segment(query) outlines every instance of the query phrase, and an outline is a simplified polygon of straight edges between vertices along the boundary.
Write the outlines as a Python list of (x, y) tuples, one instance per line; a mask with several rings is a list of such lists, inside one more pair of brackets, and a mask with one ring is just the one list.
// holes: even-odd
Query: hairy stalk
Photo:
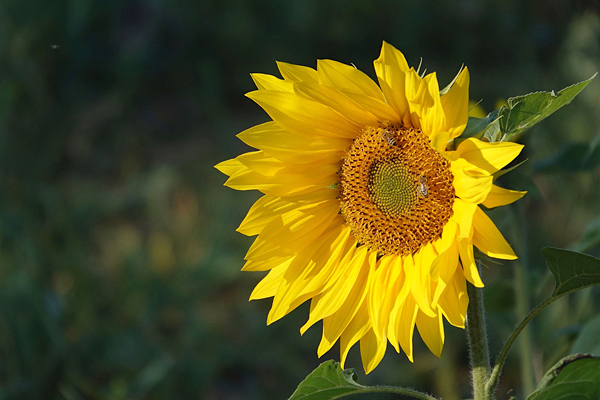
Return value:
[(472, 371), (472, 383), (474, 400), (490, 400), (494, 397), (489, 396), (486, 391), (486, 387), (490, 374), (490, 362), (485, 321), (483, 298), (483, 289), (474, 287), (471, 283), (467, 282), (467, 291), (469, 298), (469, 305), (467, 311), (467, 319), (466, 324), (470, 353), (470, 360)]

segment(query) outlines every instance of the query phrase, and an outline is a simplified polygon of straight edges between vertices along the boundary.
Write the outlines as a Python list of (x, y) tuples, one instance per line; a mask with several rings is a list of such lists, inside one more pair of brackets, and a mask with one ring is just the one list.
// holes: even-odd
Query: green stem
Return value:
[(489, 398), (493, 395), (497, 387), (502, 369), (506, 360), (508, 354), (511, 348), (518, 336), (532, 319), (547, 306), (562, 296), (562, 295), (550, 297), (546, 300), (534, 308), (518, 325), (509, 338), (503, 348), (493, 369), (486, 385), (486, 391)]
[[(524, 326), (523, 331), (518, 343), (522, 390), (524, 394), (532, 393), (535, 387), (535, 379), (533, 373), (533, 362), (531, 330), (529, 326)], [(515, 263), (515, 269), (514, 273), (516, 297), (516, 311), (518, 320), (526, 317), (529, 309), (526, 288), (527, 275), (525, 263)]]
[[(525, 223), (526, 219), (524, 214), (523, 201), (512, 206), (514, 221), (513, 227), (515, 227), (513, 236), (516, 244), (517, 244), (520, 257), (518, 261), (514, 263), (514, 283), (516, 302), (516, 312), (518, 320), (526, 317), (529, 310), (528, 285), (529, 276), (527, 232), (527, 228)], [(523, 393), (532, 393), (535, 387), (535, 380), (533, 372), (533, 363), (531, 331), (527, 326), (523, 331), (519, 343), (519, 352), (522, 387)]]
[(486, 395), (485, 387), (490, 375), (490, 362), (485, 321), (483, 298), (483, 289), (475, 287), (467, 281), (467, 291), (469, 299), (469, 305), (467, 311), (467, 318), (466, 325), (469, 343), (472, 373), (472, 383), (474, 400), (489, 400), (493, 398)]

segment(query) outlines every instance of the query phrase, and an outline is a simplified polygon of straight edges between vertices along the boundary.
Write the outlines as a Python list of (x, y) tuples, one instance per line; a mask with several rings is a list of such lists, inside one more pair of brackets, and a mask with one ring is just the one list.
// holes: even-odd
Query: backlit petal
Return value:
[(409, 68), (404, 55), (398, 50), (388, 43), (384, 42), (381, 51), (380, 56), (374, 63), (376, 74), (381, 88), (387, 101), (393, 108), (401, 118), (408, 112), (408, 104), (405, 93), (405, 75)]
[(277, 64), (279, 70), (283, 78), (287, 81), (293, 81), (318, 82), (318, 78), (317, 71), (312, 68), (304, 66), (287, 63), (278, 61)]
[(357, 126), (353, 124), (336, 112), (322, 104), (297, 95), (297, 94), (278, 91), (270, 91), (263, 90), (248, 93), (247, 96), (253, 100), (263, 108), (279, 126), (294, 133), (343, 138), (353, 138), (357, 135), (359, 130)]
[(513, 260), (517, 258), (509, 244), (506, 241), (495, 225), (487, 215), (478, 207), (477, 208), (473, 220), (474, 233), (473, 236), (473, 242), (476, 247), (485, 254), (491, 257), (509, 260)]
[(469, 107), (469, 84), (470, 78), (468, 68), (464, 67), (459, 74), (454, 83), (447, 93), (441, 96), (441, 103), (445, 114), (446, 120), (445, 130), (450, 133), (449, 138), (452, 139), (461, 135), (465, 128), (468, 121)]
[(519, 191), (511, 190), (499, 187), (500, 186), (493, 185), (491, 190), (488, 194), (486, 198), (482, 203), (486, 208), (492, 208), (505, 205), (510, 204), (518, 200), (524, 196), (528, 192), (524, 191)]
[(466, 161), (483, 169), (492, 174), (496, 172), (508, 164), (519, 155), (524, 146), (513, 142), (485, 142), (475, 138), (468, 138), (459, 144), (457, 151)]

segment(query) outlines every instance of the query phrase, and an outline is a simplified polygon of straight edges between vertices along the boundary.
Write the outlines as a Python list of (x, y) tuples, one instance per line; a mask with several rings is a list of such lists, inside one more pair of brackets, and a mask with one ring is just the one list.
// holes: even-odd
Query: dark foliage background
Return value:
[[(88, 0), (38, 1), (1, 0), (0, 5), (0, 399), (284, 399), (319, 362), (315, 354), (320, 335), (318, 326), (301, 338), (298, 331), (309, 311), (304, 307), (270, 327), (264, 326), (270, 301), (246, 302), (260, 274), (238, 272), (250, 240), (234, 231), (257, 194), (236, 192), (220, 186), (226, 179), (211, 166), (247, 150), (234, 134), (269, 118), (243, 94), (253, 89), (250, 71), (277, 74), (275, 60), (315, 66), (317, 57), (352, 63), (373, 77), (372, 63), (385, 39), (403, 51), (411, 64), (437, 71), (444, 86), (464, 63), (472, 70), (471, 96), (490, 112), (498, 100), (537, 90), (555, 90), (591, 77), (600, 67), (600, 17), (596, 0), (371, 1), (263, 0), (189, 1), (171, 0), (96, 1)], [(484, 275), (493, 355), (515, 324), (513, 271), (526, 271), (529, 302), (538, 302), (553, 288), (538, 249), (546, 245), (576, 248), (596, 255), (600, 254), (600, 173), (597, 146), (600, 141), (600, 83), (597, 78), (574, 102), (526, 134), (528, 162), (502, 184), (531, 191), (519, 206), (491, 213), (522, 258), (519, 263), (490, 264)], [(446, 346), (441, 360), (429, 354), (417, 336), (415, 364), (391, 350), (375, 372), (364, 378), (357, 349), (352, 350), (348, 365), (357, 367), (361, 382), (409, 385), (453, 399), (469, 396), (465, 339), (462, 331), (448, 326)], [(587, 291), (559, 302), (535, 321), (531, 331), (535, 378), (569, 350), (582, 328), (599, 310), (599, 292)], [(517, 348), (503, 376), (499, 399), (521, 393)], [(337, 345), (324, 359), (338, 357)]]

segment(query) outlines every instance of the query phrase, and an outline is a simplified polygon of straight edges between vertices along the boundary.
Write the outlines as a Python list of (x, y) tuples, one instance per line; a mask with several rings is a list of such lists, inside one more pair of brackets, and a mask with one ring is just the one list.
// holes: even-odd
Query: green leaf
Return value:
[(550, 92), (538, 92), (507, 99), (507, 106), (503, 106), (500, 110), (499, 115), (500, 130), (504, 136), (502, 141), (516, 141), (523, 132), (550, 115), (565, 105), (569, 104), (591, 81), (597, 75), (595, 74), (590, 79), (568, 87), (555, 94), (554, 91)]
[(355, 392), (365, 387), (356, 382), (356, 372), (352, 369), (342, 370), (339, 363), (330, 360), (323, 363), (307, 376), (300, 384), (289, 400), (302, 400), (332, 399), (348, 393)]
[(576, 354), (566, 357), (553, 366), (545, 375), (541, 381), (536, 391), (529, 396), (527, 400), (598, 400), (600, 397), (600, 358), (589, 355)]
[(329, 400), (338, 399), (347, 396), (362, 393), (394, 393), (423, 400), (436, 400), (435, 398), (421, 392), (411, 389), (399, 387), (387, 386), (364, 386), (357, 383), (355, 369), (350, 369), (342, 370), (339, 363), (331, 360), (323, 363), (310, 374), (300, 384), (289, 400)]
[(570, 86), (558, 92), (537, 92), (507, 99), (507, 104), (489, 114), (484, 118), (469, 117), (465, 130), (461, 136), (462, 140), (469, 137), (474, 137), (492, 142), (505, 141), (517, 141), (524, 132), (562, 107), (570, 103), (591, 81), (596, 75), (587, 80)]
[(499, 110), (495, 110), (483, 118), (469, 117), (467, 124), (461, 138), (465, 138), (472, 137), (481, 138), (484, 134), (488, 128), (495, 124), (498, 125), (498, 118)]
[(573, 291), (582, 289), (600, 283), (600, 259), (594, 257), (589, 255), (558, 248), (546, 247), (542, 249), (542, 253), (546, 259), (547, 265), (553, 274), (556, 282), (556, 287), (552, 297), (559, 296)]
[(581, 330), (571, 349), (571, 353), (584, 353), (600, 355), (600, 315), (598, 315), (586, 323)]

